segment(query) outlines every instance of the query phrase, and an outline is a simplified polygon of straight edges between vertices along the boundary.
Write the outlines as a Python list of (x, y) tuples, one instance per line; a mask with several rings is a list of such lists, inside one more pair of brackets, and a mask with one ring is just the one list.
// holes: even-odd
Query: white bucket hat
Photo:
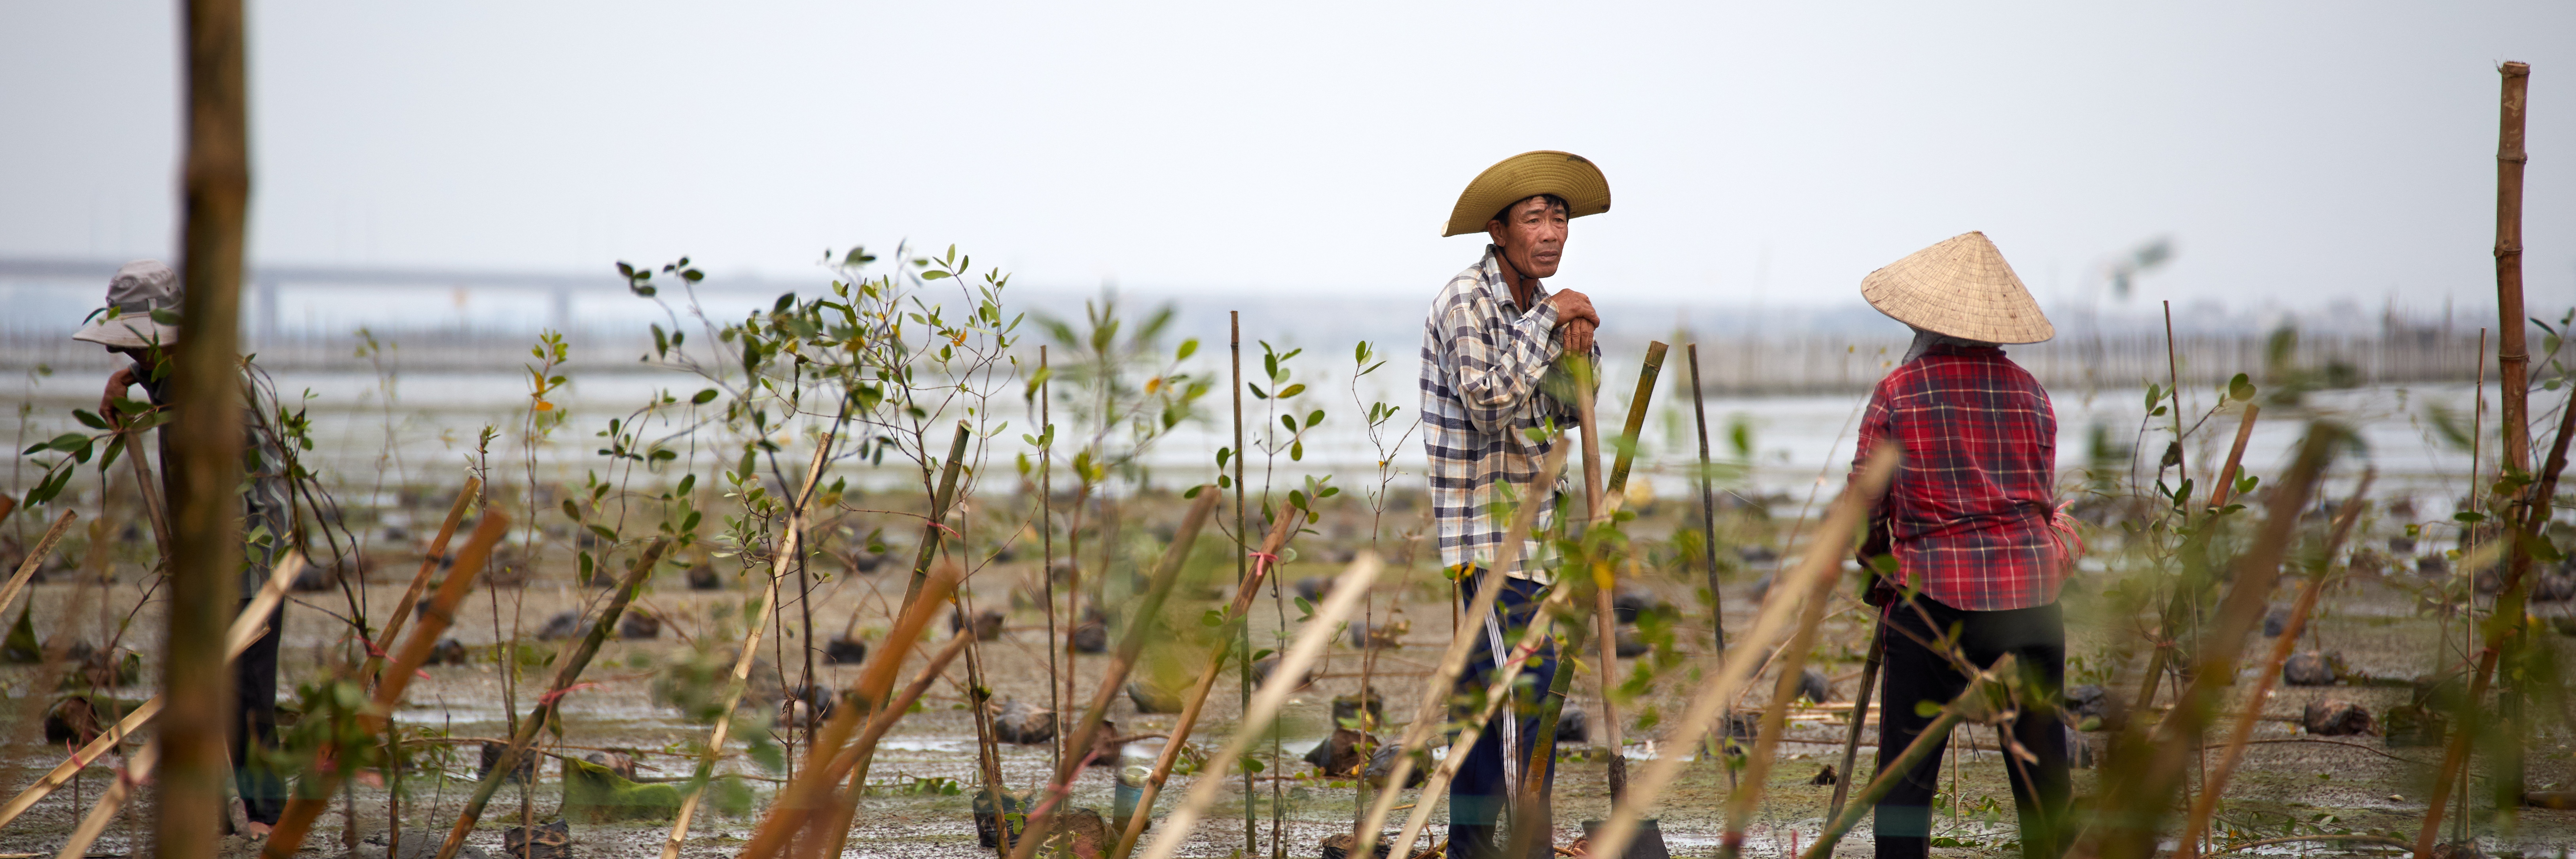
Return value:
[(177, 275), (168, 265), (152, 260), (138, 260), (123, 265), (111, 281), (107, 296), (108, 307), (97, 318), (73, 335), (74, 339), (101, 344), (110, 348), (145, 348), (176, 343), (179, 335), (179, 326), (161, 323), (151, 318), (156, 311), (178, 314), (182, 300), (182, 288)]
[(1980, 232), (1968, 232), (1916, 252), (1867, 275), (1860, 286), (1865, 299), (1880, 312), (1916, 328), (1964, 340), (2000, 344), (2036, 343), (2052, 339), (2055, 331), (2030, 294), (1991, 241)]

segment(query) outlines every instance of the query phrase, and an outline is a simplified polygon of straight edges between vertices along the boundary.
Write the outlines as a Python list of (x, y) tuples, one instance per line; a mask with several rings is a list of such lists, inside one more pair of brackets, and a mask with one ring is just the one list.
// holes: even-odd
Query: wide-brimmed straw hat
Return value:
[(2055, 331), (2027, 289), (1990, 240), (1980, 232), (1968, 232), (1916, 252), (1867, 275), (1860, 286), (1865, 299), (1878, 311), (1914, 327), (1961, 339), (2000, 344), (2036, 343), (2052, 339)]
[(177, 274), (168, 266), (158, 261), (139, 260), (123, 265), (111, 280), (107, 295), (108, 308), (96, 319), (74, 334), (74, 339), (101, 344), (110, 348), (144, 348), (175, 343), (179, 335), (179, 327), (154, 321), (153, 311), (180, 312), (182, 289)]
[(1566, 200), (1570, 217), (1580, 217), (1609, 211), (1611, 200), (1609, 188), (1599, 168), (1584, 157), (1561, 151), (1541, 150), (1514, 155), (1484, 170), (1463, 190), (1442, 233), (1443, 237), (1483, 232), (1487, 223), (1506, 206), (1536, 195), (1553, 194)]

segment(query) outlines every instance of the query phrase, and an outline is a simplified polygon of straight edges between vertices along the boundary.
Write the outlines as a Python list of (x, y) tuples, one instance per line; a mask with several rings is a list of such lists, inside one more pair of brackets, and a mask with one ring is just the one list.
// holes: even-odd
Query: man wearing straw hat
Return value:
[[(168, 407), (167, 383), (181, 330), (178, 314), (184, 290), (175, 271), (159, 261), (142, 260), (124, 264), (110, 281), (106, 307), (93, 315), (73, 339), (99, 344), (132, 362), (111, 374), (99, 404), (99, 415), (117, 427), (142, 415), (141, 404), (125, 399), (130, 388), (141, 384), (152, 407)], [(266, 632), (234, 660), (235, 715), (231, 722), (231, 759), (250, 835), (264, 835), (281, 814), (287, 797), (283, 782), (269, 766), (250, 755), (254, 742), (259, 749), (275, 749), (277, 664), (284, 608), (281, 603), (268, 618)], [(245, 548), (238, 593), (244, 609), (266, 580), (287, 539), (293, 515), (291, 497), (282, 470), (284, 460), (257, 407), (245, 407), (243, 444), (250, 455), (243, 490)], [(245, 383), (245, 397), (254, 387)]]
[[(2067, 561), (2053, 517), (2056, 423), (2049, 395), (1997, 345), (2035, 343), (2052, 338), (2053, 328), (1995, 246), (1981, 233), (1970, 232), (1926, 248), (1866, 276), (1861, 291), (1873, 307), (1914, 329), (1916, 337), (1900, 365), (1878, 384), (1867, 407), (1857, 444), (1863, 460), (1883, 442), (1898, 445), (1905, 458), (1872, 520), (1864, 555), (1894, 554), (1897, 582), (1878, 581), (1869, 602), (1882, 607), (1881, 766), (1896, 759), (1933, 720), (1916, 709), (1923, 701), (1945, 706), (1970, 682), (1957, 658), (1983, 669), (2009, 653), (2022, 671), (2029, 697), (2010, 729), (2013, 742), (2004, 758), (2020, 819), (2025, 857), (2054, 857), (2062, 851), (2069, 786), (2066, 737), (2050, 706), (2063, 678), (2064, 630), (2057, 598)], [(1936, 747), (1873, 808), (1877, 857), (1927, 856), (1941, 748)]]
[[(1442, 235), (1483, 234), (1490, 242), (1475, 263), (1451, 279), (1433, 301), (1425, 324), (1420, 381), (1431, 505), (1443, 564), (1458, 583), (1461, 602), (1471, 600), (1495, 565), (1514, 504), (1538, 503), (1537, 532), (1547, 532), (1553, 519), (1555, 487), (1534, 487), (1539, 467), (1565, 428), (1577, 423), (1567, 380), (1556, 361), (1569, 352), (1598, 360), (1593, 335), (1600, 321), (1586, 296), (1570, 290), (1549, 291), (1540, 282), (1558, 271), (1571, 219), (1609, 210), (1610, 194), (1600, 170), (1587, 159), (1565, 152), (1533, 151), (1498, 162), (1471, 181), (1453, 208)], [(1492, 857), (1495, 821), (1512, 796), (1525, 794), (1521, 783), (1537, 730), (1534, 700), (1525, 700), (1480, 739), (1460, 765), (1450, 788), (1451, 831), (1446, 856), (1456, 859)], [(1519, 628), (1527, 625), (1553, 576), (1539, 540), (1527, 540), (1508, 570), (1492, 617), (1466, 621), (1484, 626), (1485, 645), (1475, 649), (1459, 687), (1463, 694), (1480, 694)], [(1557, 667), (1552, 642), (1530, 659), (1519, 682), (1526, 688), (1546, 689)], [(1544, 857), (1552, 839), (1541, 837), (1534, 852)], [(1554, 774), (1551, 760), (1539, 788), (1544, 793)]]

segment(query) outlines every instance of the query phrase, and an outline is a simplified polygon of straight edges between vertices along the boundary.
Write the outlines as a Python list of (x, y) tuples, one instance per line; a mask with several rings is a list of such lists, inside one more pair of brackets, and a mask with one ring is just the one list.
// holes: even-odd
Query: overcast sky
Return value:
[[(2576, 303), (2576, 3), (1588, 4), (361, 3), (254, 0), (250, 3), (254, 178), (252, 256), (275, 262), (591, 271), (689, 254), (717, 271), (802, 275), (826, 246), (953, 243), (1037, 286), (1121, 285), (1212, 296), (1248, 289), (1425, 297), (1480, 250), (1477, 239), (1436, 235), (1463, 183), (1494, 160), (1528, 149), (1570, 149), (1604, 167), (1615, 210), (1577, 222), (1560, 285), (1630, 300), (1810, 307), (1853, 303), (1862, 274), (1966, 229), (1986, 230), (2051, 309), (2092, 295), (2107, 259), (2160, 235), (2180, 252), (2138, 298), (2213, 299), (2235, 307), (2489, 303), (2499, 61), (2533, 63), (2528, 273), (2534, 310)], [(0, 254), (116, 258), (164, 253), (173, 243), (179, 85), (172, 3), (82, 2), (0, 4)]]

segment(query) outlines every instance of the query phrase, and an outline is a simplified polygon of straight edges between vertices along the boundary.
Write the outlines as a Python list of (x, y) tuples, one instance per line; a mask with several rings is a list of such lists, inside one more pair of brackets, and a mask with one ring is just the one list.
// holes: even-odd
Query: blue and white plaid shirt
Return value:
[[(1540, 466), (1561, 436), (1550, 432), (1535, 440), (1529, 430), (1552, 426), (1558, 431), (1577, 424), (1569, 379), (1554, 365), (1564, 349), (1556, 311), (1543, 287), (1536, 289), (1531, 308), (1523, 309), (1514, 302), (1496, 247), (1489, 245), (1480, 261), (1451, 279), (1432, 304), (1425, 323), (1420, 382), (1432, 513), (1444, 567), (1472, 564), (1489, 569), (1509, 526), (1509, 510), (1530, 492)], [(1542, 553), (1545, 542), (1534, 538), (1526, 542), (1509, 576), (1551, 582), (1552, 556)], [(1556, 486), (1540, 493), (1536, 532), (1543, 533), (1553, 526)], [(1597, 341), (1590, 356), (1598, 362)]]

